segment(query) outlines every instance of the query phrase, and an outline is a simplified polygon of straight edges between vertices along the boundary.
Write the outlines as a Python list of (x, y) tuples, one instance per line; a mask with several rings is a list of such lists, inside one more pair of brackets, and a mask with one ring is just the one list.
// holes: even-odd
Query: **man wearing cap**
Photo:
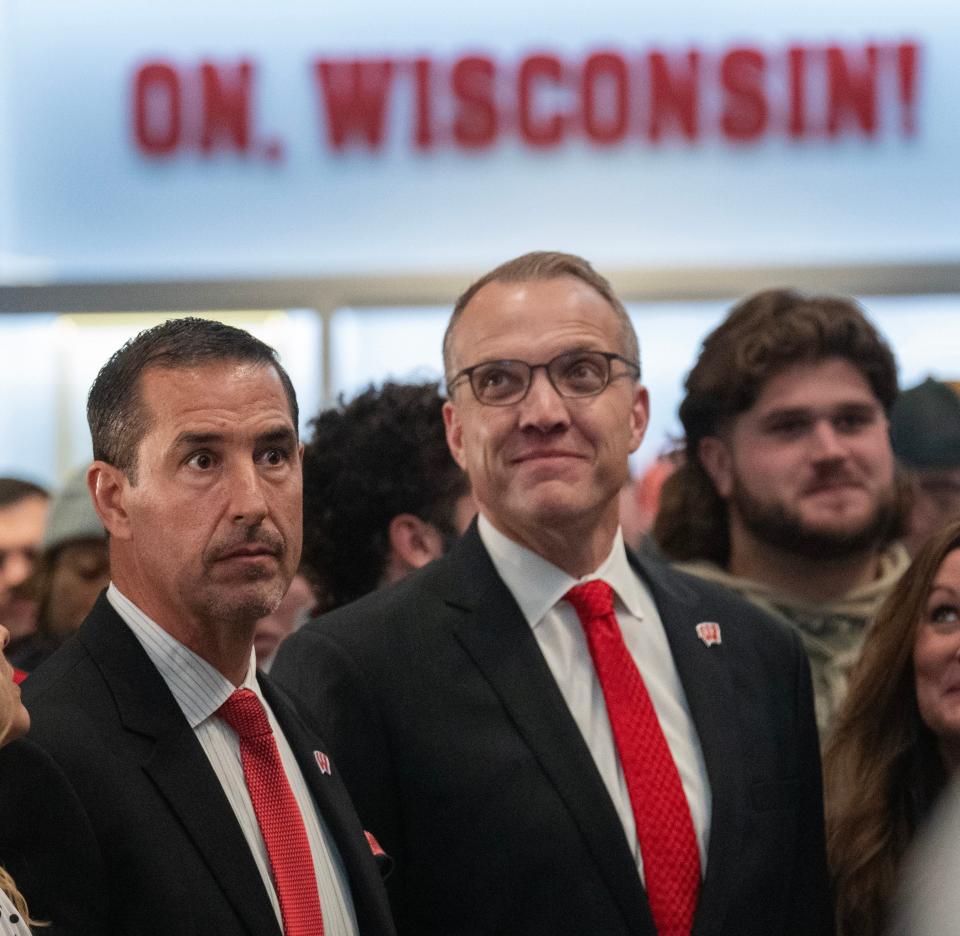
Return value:
[(627, 552), (618, 523), (618, 496), (647, 423), (648, 395), (639, 382), (638, 342), (626, 311), (608, 283), (582, 258), (560, 253), (534, 253), (510, 261), (473, 283), (456, 304), (443, 344), (449, 396), (443, 412), (450, 450), (471, 481), (480, 516), (447, 554), (401, 581), (306, 625), (284, 644), (274, 671), (328, 735), (363, 819), (397, 861), (388, 885), (399, 931), (410, 936), (646, 936), (820, 934), (833, 930), (825, 864), (819, 761), (808, 666), (797, 636), (728, 592)]
[(929, 536), (943, 525), (960, 516), (960, 397), (952, 385), (929, 377), (921, 383), (901, 393), (893, 407), (890, 420), (890, 433), (894, 454), (914, 483), (914, 497), (908, 523), (908, 529), (903, 541), (909, 552), (914, 555)]
[(0, 477), (0, 623), (10, 632), (11, 646), (19, 639), (29, 636), (35, 628), (36, 614), (35, 603), (20, 593), (19, 588), (29, 578), (40, 545), (49, 501), (48, 491), (38, 485), (18, 478)]
[(93, 506), (86, 482), (87, 466), (72, 473), (63, 488), (53, 498), (48, 514), (39, 553), (29, 580), (21, 587), (37, 604), (36, 631), (10, 647), (7, 655), (14, 666), (28, 673), (38, 666), (78, 628), (92, 607), (99, 593), (110, 583), (106, 532)]

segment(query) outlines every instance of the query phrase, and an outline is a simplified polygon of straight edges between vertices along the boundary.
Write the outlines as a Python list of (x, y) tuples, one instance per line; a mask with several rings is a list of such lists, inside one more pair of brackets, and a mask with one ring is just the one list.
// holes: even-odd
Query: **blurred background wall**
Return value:
[(801, 8), (755, 0), (685, 0), (658, 6), (607, 0), (586, 4), (490, 1), (471, 10), (422, 0), (406, 4), (278, 1), (270, 5), (202, 0), (120, 5), (102, 0), (0, 0), (0, 474), (19, 473), (52, 485), (90, 453), (83, 413), (85, 392), (101, 363), (127, 336), (167, 315), (199, 312), (242, 324), (277, 347), (298, 388), (305, 420), (333, 398), (386, 378), (440, 376), (440, 340), (452, 299), (472, 278), (505, 258), (532, 249), (566, 249), (589, 257), (631, 303), (655, 415), (636, 467), (650, 463), (675, 431), (680, 385), (700, 342), (734, 299), (764, 286), (787, 286), (857, 295), (895, 347), (906, 387), (929, 372), (945, 380), (960, 376), (953, 360), (960, 336), (960, 176), (954, 168), (960, 145), (960, 10), (935, 2), (809, 2)]

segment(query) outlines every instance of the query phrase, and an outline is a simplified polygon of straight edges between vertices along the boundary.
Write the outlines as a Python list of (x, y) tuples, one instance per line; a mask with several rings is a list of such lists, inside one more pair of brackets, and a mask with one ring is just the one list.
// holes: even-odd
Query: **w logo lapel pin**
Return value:
[(719, 623), (703, 621), (696, 625), (696, 632), (701, 641), (708, 647), (721, 644), (721, 631)]
[(331, 775), (331, 763), (328, 755), (320, 751), (314, 751), (313, 753), (316, 762), (322, 774)]

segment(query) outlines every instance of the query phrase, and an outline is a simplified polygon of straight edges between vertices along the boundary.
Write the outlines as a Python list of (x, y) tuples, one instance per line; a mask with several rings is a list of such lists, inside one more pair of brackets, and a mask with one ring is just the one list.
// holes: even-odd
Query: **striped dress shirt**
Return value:
[(360, 936), (345, 870), (338, 850), (321, 816), (317, 813), (311, 794), (294, 755), (257, 682), (255, 656), (252, 649), (247, 675), (240, 687), (236, 687), (210, 664), (178, 641), (147, 616), (111, 583), (107, 593), (108, 600), (136, 637), (166, 683), (204, 750), (236, 816), (257, 866), (282, 931), (282, 918), (267, 851), (246, 785), (240, 756), (239, 741), (234, 731), (215, 713), (236, 688), (248, 688), (258, 696), (268, 716), (287, 777), (303, 818), (313, 858), (323, 915), (325, 936)]

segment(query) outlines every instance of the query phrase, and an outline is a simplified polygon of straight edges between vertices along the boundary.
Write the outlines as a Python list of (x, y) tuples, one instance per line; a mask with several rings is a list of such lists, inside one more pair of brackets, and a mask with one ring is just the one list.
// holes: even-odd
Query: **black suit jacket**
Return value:
[[(397, 860), (388, 885), (399, 932), (413, 936), (472, 934), (515, 936), (610, 936), (655, 933), (648, 903), (626, 837), (594, 761), (523, 616), (485, 551), (475, 525), (448, 555), (405, 580), (305, 626), (283, 644), (271, 675), (301, 701), (300, 709), (329, 738), (364, 822)], [(696, 936), (767, 936), (833, 932), (825, 858), (819, 754), (807, 660), (796, 636), (729, 592), (661, 565), (630, 557), (656, 601), (700, 739), (712, 792), (712, 814), (706, 872), (693, 927)], [(694, 626), (705, 619), (721, 624), (722, 644), (708, 647), (698, 637)]]
[[(31, 738), (0, 751), (0, 856), (31, 903), (31, 913), (56, 925), (46, 932), (78, 934), (192, 934), (208, 936), (281, 936), (276, 917), (239, 825), (208, 760), (170, 691), (130, 630), (102, 595), (78, 634), (22, 685), (32, 720)], [(394, 932), (380, 874), (335, 764), (330, 776), (320, 771), (312, 751), (327, 749), (307, 730), (284, 695), (261, 676), (261, 686), (298, 760), (345, 866), (362, 935), (388, 936)]]

